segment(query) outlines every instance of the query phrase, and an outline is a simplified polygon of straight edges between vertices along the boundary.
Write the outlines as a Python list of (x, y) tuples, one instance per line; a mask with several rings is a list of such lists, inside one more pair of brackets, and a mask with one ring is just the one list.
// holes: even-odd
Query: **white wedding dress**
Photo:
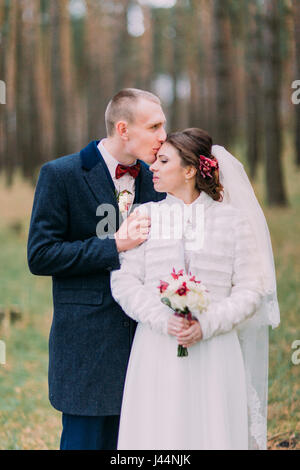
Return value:
[[(181, 200), (169, 195), (164, 201), (142, 205), (143, 210), (151, 211), (156, 207), (174, 207), (190, 209), (183, 222), (184, 232), (180, 239), (176, 239), (177, 227), (172, 218), (169, 222), (171, 237), (156, 237), (153, 226), (148, 240), (140, 246), (121, 255), (121, 268), (111, 274), (112, 294), (127, 314), (138, 322), (127, 371), (121, 414), (118, 444), (118, 449), (190, 450), (249, 449), (246, 372), (237, 330), (240, 325), (254, 315), (261, 302), (261, 281), (254, 239), (249, 224), (239, 211), (228, 204), (214, 201), (203, 191), (197, 200), (187, 207)], [(172, 311), (160, 301), (158, 284), (171, 274), (173, 267), (177, 270), (184, 268), (203, 282), (209, 291), (210, 304), (206, 312), (198, 316), (203, 332), (203, 340), (190, 347), (188, 357), (177, 357), (177, 339), (167, 333), (167, 323)], [(199, 215), (195, 210), (200, 205), (204, 209), (203, 247), (198, 242)], [(192, 239), (197, 239), (198, 245), (191, 246)]]

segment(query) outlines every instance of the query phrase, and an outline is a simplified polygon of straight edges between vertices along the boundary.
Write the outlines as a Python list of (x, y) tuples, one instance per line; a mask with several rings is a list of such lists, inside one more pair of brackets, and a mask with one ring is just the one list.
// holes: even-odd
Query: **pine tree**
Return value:
[[(296, 80), (300, 80), (300, 0), (293, 0), (293, 14), (295, 30), (295, 54), (296, 58), (295, 62), (296, 74)], [(295, 106), (295, 144), (296, 162), (297, 166), (300, 166), (300, 104), (296, 105)]]
[(282, 68), (280, 48), (280, 12), (281, 0), (264, 0), (264, 110), (265, 132), (265, 142), (266, 164), (265, 168), (266, 176), (267, 201), (269, 205), (279, 205), (283, 206), (287, 204), (286, 192), (284, 187), (282, 167), (282, 129), (280, 111), (281, 88), (282, 78)]

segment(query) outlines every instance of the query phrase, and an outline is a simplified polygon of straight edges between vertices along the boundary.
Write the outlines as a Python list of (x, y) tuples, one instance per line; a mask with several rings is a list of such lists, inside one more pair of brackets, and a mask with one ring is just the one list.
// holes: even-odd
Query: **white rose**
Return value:
[(187, 297), (186, 302), (189, 309), (192, 314), (200, 313), (201, 308), (200, 310), (199, 300), (200, 300), (198, 294), (192, 291), (191, 291), (187, 293)]
[(206, 309), (208, 305), (208, 298), (205, 292), (197, 292), (189, 291), (187, 295), (187, 305), (192, 314), (200, 313)]
[(169, 297), (169, 299), (171, 303), (172, 308), (175, 310), (184, 310), (184, 309), (186, 306), (186, 296), (179, 296), (178, 294), (174, 294)]

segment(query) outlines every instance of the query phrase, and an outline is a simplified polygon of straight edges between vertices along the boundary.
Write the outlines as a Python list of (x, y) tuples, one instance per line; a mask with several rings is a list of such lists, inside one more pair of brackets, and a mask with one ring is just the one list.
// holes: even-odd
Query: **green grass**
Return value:
[[(61, 423), (61, 415), (51, 407), (48, 401), (47, 371), (48, 363), (48, 337), (52, 314), (51, 279), (32, 276), (28, 271), (26, 260), (26, 240), (30, 207), (24, 217), (16, 216), (20, 227), (11, 221), (0, 219), (0, 309), (13, 306), (22, 312), (21, 320), (10, 326), (0, 325), (0, 338), (6, 342), (6, 365), (0, 365), (0, 449), (58, 449)], [(291, 358), (293, 351), (291, 347), (293, 341), (300, 338), (299, 324), (300, 312), (300, 245), (299, 241), (300, 227), (300, 171), (293, 166), (291, 156), (287, 153), (284, 158), (285, 174), (290, 176), (287, 185), (290, 205), (287, 209), (264, 208), (272, 239), (278, 283), (278, 295), (281, 313), (281, 325), (276, 329), (270, 331), (270, 343), (268, 435), (270, 448), (278, 449), (277, 444), (296, 434), (296, 447), (300, 449), (300, 391), (299, 386), (300, 366), (293, 365)], [(260, 201), (264, 200), (262, 171), (260, 170), (255, 189)], [(12, 194), (12, 208), (14, 207)]]
[(26, 243), (25, 230), (18, 234), (7, 226), (0, 229), (0, 244), (1, 248), (0, 259), (1, 272), (0, 283), (0, 302), (1, 310), (9, 308), (20, 310), (22, 316), (20, 320), (12, 325), (6, 326), (2, 324), (0, 328), (0, 338), (6, 342), (6, 365), (0, 365), (0, 449), (54, 449), (59, 447), (60, 415), (50, 405), (48, 401), (47, 375), (48, 361), (48, 335), (51, 318), (51, 312), (52, 304), (50, 279), (35, 277), (29, 273), (26, 262)]
[[(295, 448), (300, 449), (300, 391), (299, 387), (300, 367), (292, 363), (291, 357), (294, 351), (291, 347), (294, 340), (300, 339), (299, 323), (300, 313), (300, 246), (299, 242), (300, 226), (300, 170), (294, 166), (291, 153), (288, 144), (283, 159), (284, 166), (285, 182), (288, 195), (289, 207), (285, 208), (268, 208), (264, 206), (264, 210), (268, 223), (271, 235), (276, 269), (278, 297), (281, 316), (281, 322), (278, 328), (270, 331), (269, 376), (268, 434), (270, 447), (275, 448), (277, 444), (295, 434), (297, 443)], [(262, 203), (265, 199), (262, 168), (260, 168), (255, 188), (257, 196)], [(270, 438), (279, 435), (274, 441)]]

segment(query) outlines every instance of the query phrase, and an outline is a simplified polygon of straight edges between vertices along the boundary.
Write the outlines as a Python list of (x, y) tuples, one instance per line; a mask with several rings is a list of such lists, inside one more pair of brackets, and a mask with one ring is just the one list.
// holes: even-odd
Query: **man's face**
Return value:
[(154, 102), (144, 99), (140, 99), (135, 110), (135, 118), (134, 122), (128, 125), (128, 139), (126, 147), (127, 153), (134, 157), (142, 160), (151, 165), (155, 160), (156, 155), (161, 146), (166, 139), (166, 133), (164, 128), (166, 121), (165, 116), (160, 105)]

